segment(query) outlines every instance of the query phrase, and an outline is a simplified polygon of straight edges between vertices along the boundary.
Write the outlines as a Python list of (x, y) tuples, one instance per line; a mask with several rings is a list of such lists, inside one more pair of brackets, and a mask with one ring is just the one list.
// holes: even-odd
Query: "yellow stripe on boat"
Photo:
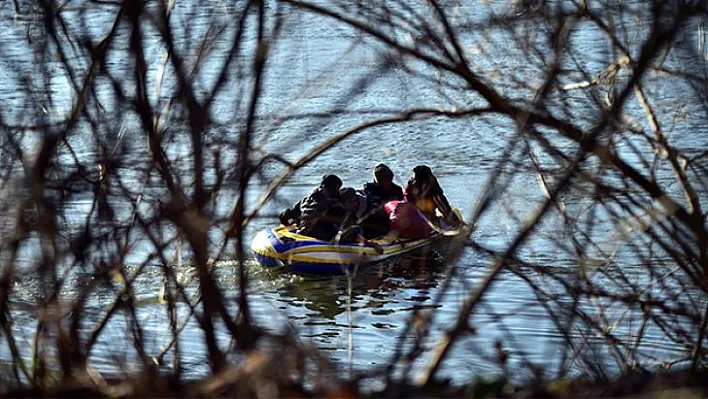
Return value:
[(280, 267), (284, 266), (291, 270), (318, 273), (339, 273), (348, 268), (365, 267), (388, 259), (430, 244), (443, 237), (456, 236), (462, 230), (436, 228), (431, 236), (423, 239), (414, 240), (398, 238), (391, 234), (372, 240), (383, 248), (383, 253), (378, 253), (373, 247), (360, 244), (336, 244), (315, 239), (295, 232), (295, 226), (280, 226), (268, 228), (257, 233), (252, 242), (251, 249), (259, 263), (267, 267)]

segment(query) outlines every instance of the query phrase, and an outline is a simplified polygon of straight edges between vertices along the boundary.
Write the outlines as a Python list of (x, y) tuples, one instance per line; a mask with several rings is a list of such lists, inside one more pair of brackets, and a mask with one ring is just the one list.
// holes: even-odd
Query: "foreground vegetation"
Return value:
[[(0, 53), (8, 68), (0, 83), (0, 162), (2, 166), (0, 313), (3, 393), (104, 396), (225, 394), (242, 396), (359, 395), (373, 377), (384, 380), (380, 395), (623, 395), (677, 389), (671, 395), (705, 395), (706, 327), (708, 320), (708, 234), (705, 209), (708, 198), (708, 73), (705, 23), (708, 11), (705, 1), (515, 1), (484, 4), (443, 1), (389, 3), (285, 0), (187, 4), (165, 1), (98, 1), (66, 2), (20, 0), (0, 4), (5, 30)], [(487, 261), (484, 275), (470, 287), (455, 320), (440, 337), (433, 335), (434, 313), (415, 309), (388, 366), (365, 375), (345, 375), (292, 328), (275, 334), (256, 324), (249, 304), (246, 229), (279, 195), (281, 188), (296, 176), (342, 148), (341, 143), (378, 128), (403, 125), (426, 131), (432, 124), (458, 123), (460, 141), (480, 139), (481, 126), (505, 145), (484, 161), (495, 163), (485, 185), (465, 216), (473, 227), (508, 219), (513, 235), (501, 247), (475, 238), (471, 230), (451, 248), (435, 301), (440, 301), (454, 278), (462, 254), (473, 252)], [(529, 287), (564, 341), (563, 349), (551, 355), (559, 366), (545, 371), (502, 341), (469, 356), (493, 358), (504, 378), (490, 384), (475, 381), (464, 387), (441, 384), (440, 369), (457, 343), (476, 333), (471, 321), (501, 274), (511, 274)], [(353, 48), (366, 48), (366, 63), (344, 47), (343, 64), (367, 63), (371, 69), (345, 87), (317, 85), (291, 77), (299, 68), (279, 61), (286, 38), (302, 37), (302, 51), (323, 41), (300, 31), (314, 24), (328, 26)], [(157, 354), (148, 348), (144, 321), (139, 315), (134, 283), (151, 267), (159, 267), (165, 282), (162, 300), (171, 340)], [(435, 94), (410, 107), (375, 109), (354, 107), (376, 81), (394, 72), (414, 81), (413, 91)], [(124, 325), (133, 369), (118, 379), (106, 377), (92, 365), (91, 356), (112, 322)], [(178, 337), (188, 321), (196, 322), (203, 333), (207, 372), (199, 382), (185, 378), (184, 344)], [(496, 213), (514, 201), (513, 181), (523, 173), (537, 176), (539, 202)], [(228, 296), (215, 275), (215, 263), (236, 259), (238, 294)], [(545, 237), (571, 261), (548, 265), (534, 256), (534, 241)], [(309, 90), (323, 91), (330, 102), (307, 112), (288, 112)], [(656, 355), (645, 341), (648, 331), (657, 331), (676, 349), (669, 357)], [(193, 263), (194, 277), (188, 283), (170, 266), (180, 252)], [(280, 87), (287, 104), (264, 103), (265, 92)], [(29, 275), (37, 283), (28, 301), (17, 282)], [(303, 118), (311, 122), (271, 143), (270, 138)], [(558, 235), (543, 237), (540, 225), (558, 220)], [(312, 139), (301, 153), (293, 154), (294, 140)], [(266, 187), (254, 205), (247, 197), (260, 187)], [(505, 382), (516, 374), (536, 383)], [(322, 68), (314, 81), (324, 81), (332, 71)], [(32, 340), (17, 336), (30, 327)], [(291, 97), (284, 87), (303, 89)]]

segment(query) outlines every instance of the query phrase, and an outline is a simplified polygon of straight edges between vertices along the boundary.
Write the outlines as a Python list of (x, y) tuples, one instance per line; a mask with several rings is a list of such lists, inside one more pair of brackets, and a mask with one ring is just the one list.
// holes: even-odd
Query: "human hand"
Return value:
[(380, 244), (374, 242), (370, 242), (370, 243), (374, 249), (378, 254), (383, 254), (384, 251)]

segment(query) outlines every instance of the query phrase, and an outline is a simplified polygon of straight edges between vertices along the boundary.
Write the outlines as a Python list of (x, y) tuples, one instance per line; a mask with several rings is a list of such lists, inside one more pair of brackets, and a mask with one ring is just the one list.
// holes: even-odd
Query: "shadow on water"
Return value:
[[(354, 310), (371, 309), (373, 314), (388, 314), (398, 311), (410, 310), (431, 299), (430, 291), (438, 285), (444, 274), (445, 265), (444, 258), (439, 250), (431, 249), (403, 256), (350, 275), (325, 276), (310, 274), (299, 274), (300, 279), (286, 283), (277, 290), (285, 301), (295, 304), (301, 304), (311, 312), (308, 316), (333, 320), (347, 310), (347, 297), (351, 285), (351, 305)], [(384, 305), (396, 303), (398, 310), (383, 310)], [(397, 297), (405, 290), (405, 304)]]

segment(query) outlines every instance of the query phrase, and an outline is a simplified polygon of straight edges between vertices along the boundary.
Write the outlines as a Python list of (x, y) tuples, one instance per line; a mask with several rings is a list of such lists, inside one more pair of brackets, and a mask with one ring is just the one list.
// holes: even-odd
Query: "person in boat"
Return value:
[(444, 194), (443, 190), (429, 167), (424, 165), (418, 165), (413, 170), (413, 176), (406, 182), (404, 190), (404, 200), (415, 205), (429, 220), (434, 221), (438, 219), (434, 211), (438, 210), (441, 213), (445, 222), (453, 226), (459, 226), (462, 222), (453, 210)]
[(367, 195), (378, 198), (382, 204), (392, 200), (403, 200), (403, 189), (398, 185), (393, 182), (394, 173), (387, 165), (380, 163), (375, 166), (373, 173), (374, 177), (374, 181), (365, 183), (363, 188)]
[(293, 206), (283, 211), (279, 216), (280, 222), (284, 225), (297, 225), (297, 233), (326, 241), (330, 241), (335, 238), (345, 215), (344, 207), (340, 200), (339, 191), (342, 185), (341, 179), (335, 175), (329, 174), (324, 176), (319, 186), (314, 189), (311, 193)]
[(427, 218), (414, 204), (404, 201), (393, 200), (386, 203), (383, 208), (390, 222), (390, 226), (395, 238), (418, 239), (427, 238), (433, 232)]
[(345, 214), (339, 227), (339, 231), (334, 241), (343, 243), (356, 242), (373, 247), (377, 252), (382, 253), (383, 251), (379, 245), (369, 239), (383, 234), (372, 234), (371, 217), (381, 212), (381, 206), (363, 192), (355, 190), (351, 187), (347, 187), (340, 190), (340, 200), (344, 207)]
[(356, 219), (355, 223), (361, 227), (365, 238), (370, 239), (381, 237), (389, 233), (391, 229), (391, 222), (388, 214), (384, 209), (384, 203), (377, 197), (372, 195), (365, 191), (349, 189), (347, 191), (350, 197), (356, 197), (357, 200), (356, 211), (352, 213)]

